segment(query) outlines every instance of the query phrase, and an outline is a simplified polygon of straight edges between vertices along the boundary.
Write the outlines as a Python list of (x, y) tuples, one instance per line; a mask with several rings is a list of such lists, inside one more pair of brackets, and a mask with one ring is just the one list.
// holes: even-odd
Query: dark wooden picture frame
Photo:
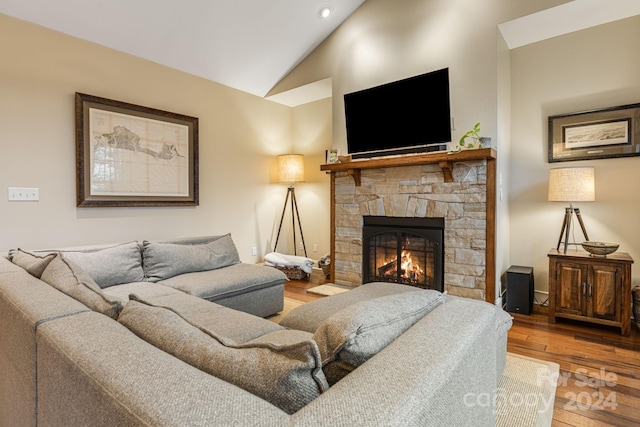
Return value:
[(548, 117), (548, 162), (556, 162), (638, 156), (640, 155), (640, 104), (625, 105), (595, 110), (552, 116)]
[(75, 93), (76, 135), (77, 207), (86, 207), (197, 206), (199, 202), (198, 181), (198, 118), (80, 93)]

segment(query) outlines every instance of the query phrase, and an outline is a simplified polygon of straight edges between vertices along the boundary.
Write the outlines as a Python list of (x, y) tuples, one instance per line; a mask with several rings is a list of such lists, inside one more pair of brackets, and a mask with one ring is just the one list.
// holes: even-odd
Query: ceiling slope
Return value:
[[(0, 0), (1, 13), (92, 42), (241, 90), (262, 97), (329, 35), (365, 1), (361, 0), (185, 0), (178, 1), (150, 0)], [(318, 12), (322, 6), (331, 6), (332, 14), (326, 19), (319, 18)]]

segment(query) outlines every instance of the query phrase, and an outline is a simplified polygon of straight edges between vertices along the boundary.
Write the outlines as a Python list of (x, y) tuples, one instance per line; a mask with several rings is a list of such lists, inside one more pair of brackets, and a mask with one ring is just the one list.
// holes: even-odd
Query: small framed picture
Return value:
[(339, 162), (339, 158), (338, 157), (341, 151), (337, 148), (331, 148), (333, 149), (326, 150), (326, 163), (329, 164), (334, 164)]
[(640, 128), (637, 122), (640, 115), (640, 104), (632, 104), (595, 110), (552, 116), (548, 118), (549, 135), (548, 140), (548, 162), (555, 162), (579, 160), (590, 160), (619, 157), (640, 156)]

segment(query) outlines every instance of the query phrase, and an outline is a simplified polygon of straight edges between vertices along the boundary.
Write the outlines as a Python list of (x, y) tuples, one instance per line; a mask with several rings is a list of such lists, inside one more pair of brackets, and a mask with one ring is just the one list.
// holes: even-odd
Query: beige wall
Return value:
[[(316, 260), (330, 251), (330, 175), (320, 171), (320, 165), (326, 163), (325, 150), (331, 148), (332, 135), (331, 106), (331, 98), (295, 107), (293, 119), (293, 139), (297, 152), (305, 155), (305, 182), (296, 185), (297, 197), (303, 231), (309, 257)], [(316, 244), (318, 249), (313, 249)]]
[[(328, 253), (330, 248), (330, 176), (320, 170), (320, 165), (325, 163), (325, 150), (331, 147), (331, 99), (329, 98), (298, 106), (293, 108), (292, 121), (292, 147), (289, 152), (305, 155), (305, 182), (295, 183), (295, 192), (299, 213), (299, 217), (308, 257), (316, 260)], [(283, 218), (282, 211), (287, 190), (287, 184), (281, 183), (276, 183), (277, 177), (274, 163), (272, 170), (272, 181), (277, 195), (280, 199), (273, 226), (274, 231), (272, 240), (275, 241), (280, 219), (284, 218), (281, 235), (278, 241), (278, 252), (285, 250), (293, 255), (293, 239), (291, 221), (291, 208), (288, 204)], [(301, 240), (297, 221), (296, 223), (297, 255), (305, 255), (300, 246)]]
[[(319, 103), (293, 109), (245, 93), (87, 42), (0, 15), (0, 163), (0, 189), (4, 194), (0, 199), (0, 251), (15, 247), (29, 248), (116, 242), (138, 239), (155, 239), (231, 232), (244, 262), (258, 262), (269, 249), (275, 236), (274, 223), (280, 215), (286, 191), (271, 179), (276, 155), (301, 149), (307, 154), (307, 167), (311, 170), (318, 169), (323, 160), (325, 148), (330, 147), (330, 112)], [(74, 92), (79, 92), (198, 117), (200, 128), (200, 205), (196, 207), (149, 208), (76, 208)], [(318, 188), (326, 177), (310, 173), (310, 182), (301, 185), (299, 197), (305, 201), (303, 225), (321, 224), (328, 231), (328, 215), (317, 203), (328, 200), (328, 188)], [(39, 187), (40, 202), (7, 202), (6, 187)], [(319, 243), (319, 252), (328, 250), (329, 240), (328, 232), (310, 232), (311, 243)], [(306, 125), (313, 116), (320, 118), (313, 126)], [(258, 247), (258, 257), (250, 255), (253, 246)]]
[(272, 94), (328, 77), (332, 77), (333, 93), (332, 107), (333, 121), (333, 145), (346, 152), (346, 135), (344, 115), (343, 94), (438, 69), (448, 67), (450, 74), (451, 98), (451, 112), (455, 122), (453, 142), (478, 121), (482, 122), (482, 134), (493, 138), (492, 144), (498, 151), (498, 173), (503, 175), (504, 198), (497, 203), (497, 276), (509, 266), (509, 212), (507, 203), (510, 103), (509, 68), (509, 52), (497, 29), (498, 24), (564, 3), (567, 0), (550, 0), (531, 2), (514, 2), (510, 0), (403, 0), (400, 8), (398, 1), (380, 0), (367, 0), (354, 14), (273, 90)]
[(497, 142), (495, 146), (498, 152), (497, 167), (496, 200), (497, 198), (496, 215), (497, 220), (496, 229), (496, 303), (502, 305), (501, 286), (503, 272), (510, 267), (510, 219), (508, 199), (509, 183), (509, 165), (511, 138), (510, 139), (511, 84), (510, 61), (510, 52), (504, 39), (498, 34), (497, 41), (497, 111)]
[(482, 122), (482, 133), (487, 136), (497, 136), (497, 53), (496, 40), (498, 36), (497, 24), (566, 2), (562, 0), (548, 0), (533, 2), (519, 2), (516, 6), (512, 0), (492, 0), (479, 2), (475, 0), (403, 0), (401, 8), (397, 2), (386, 0), (368, 0), (279, 84), (271, 93), (276, 93), (328, 77), (332, 77), (333, 91), (333, 144), (346, 152), (346, 135), (343, 100), (343, 94), (442, 68), (449, 67), (451, 86), (451, 106), (456, 128), (452, 137), (455, 142), (478, 121)]
[[(640, 50), (638, 44), (640, 37), (640, 16), (631, 18), (570, 34), (516, 49), (511, 52), (512, 102), (511, 113), (510, 198), (511, 263), (534, 266), (536, 290), (548, 291), (548, 250), (556, 247), (563, 219), (565, 203), (547, 201), (549, 168), (561, 167), (594, 166), (596, 182), (596, 201), (577, 204), (581, 211), (590, 239), (620, 242), (620, 251), (628, 252), (637, 261), (633, 271), (633, 282), (640, 282), (640, 241), (640, 222), (637, 218), (640, 211), (640, 192), (635, 188), (640, 180), (640, 161), (639, 157), (551, 163), (547, 163), (547, 119), (549, 115), (562, 114), (640, 102)], [(578, 243), (584, 240), (579, 225), (575, 232), (575, 239)], [(542, 301), (547, 297), (540, 292), (536, 297)]]

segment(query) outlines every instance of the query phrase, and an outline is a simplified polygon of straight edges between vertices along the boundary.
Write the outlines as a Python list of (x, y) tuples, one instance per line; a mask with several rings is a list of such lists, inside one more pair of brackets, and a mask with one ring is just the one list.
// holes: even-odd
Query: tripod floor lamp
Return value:
[(277, 157), (278, 167), (278, 182), (290, 183), (285, 200), (274, 247), (274, 251), (276, 251), (284, 219), (288, 207), (290, 205), (292, 226), (294, 251), (294, 255), (297, 255), (296, 228), (296, 220), (298, 225), (302, 246), (306, 258), (307, 252), (301, 225), (295, 193), (294, 183), (304, 181), (304, 159), (303, 155), (297, 154), (289, 154), (285, 155), (281, 155)]
[(590, 201), (595, 201), (595, 175), (593, 167), (583, 167), (579, 168), (556, 168), (550, 170), (548, 198), (549, 201), (559, 201), (570, 202), (570, 206), (565, 208), (565, 215), (556, 250), (559, 250), (564, 236), (564, 253), (566, 253), (569, 242), (569, 238), (572, 219), (574, 212), (576, 216), (586, 240), (589, 240), (582, 218), (579, 208), (573, 207), (573, 202)]

